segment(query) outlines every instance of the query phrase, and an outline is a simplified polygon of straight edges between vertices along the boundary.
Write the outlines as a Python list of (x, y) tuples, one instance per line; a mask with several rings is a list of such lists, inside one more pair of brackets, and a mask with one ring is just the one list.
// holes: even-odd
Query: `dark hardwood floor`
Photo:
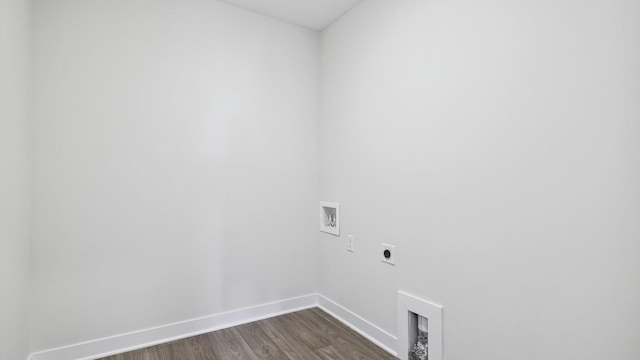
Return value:
[(105, 358), (102, 360), (261, 360), (265, 359), (282, 360), (390, 360), (395, 358), (337, 320), (318, 308), (301, 311), (205, 334)]

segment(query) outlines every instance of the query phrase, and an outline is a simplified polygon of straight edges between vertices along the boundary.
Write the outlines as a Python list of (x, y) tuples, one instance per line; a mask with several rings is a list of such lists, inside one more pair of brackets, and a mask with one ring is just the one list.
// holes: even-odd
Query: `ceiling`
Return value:
[(316, 30), (322, 30), (362, 0), (220, 0), (220, 1), (268, 16), (301, 26)]

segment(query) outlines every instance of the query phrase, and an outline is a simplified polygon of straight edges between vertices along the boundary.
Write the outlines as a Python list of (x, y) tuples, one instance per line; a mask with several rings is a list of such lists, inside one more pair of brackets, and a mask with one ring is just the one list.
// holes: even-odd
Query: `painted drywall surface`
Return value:
[[(520, 360), (537, 359), (640, 359), (640, 140), (640, 2), (623, 0), (605, 1), (400, 1), (366, 0), (322, 33), (321, 199), (341, 203), (341, 239), (321, 233), (320, 292), (390, 332), (396, 333), (396, 290), (401, 289), (443, 305), (446, 359)], [(378, 251), (381, 242), (396, 245), (396, 267), (380, 263)], [(346, 252), (345, 234), (355, 234), (356, 253)]]
[(222, 1), (246, 9), (270, 16), (285, 21), (315, 30), (322, 30), (354, 6), (361, 0), (332, 0), (310, 1), (288, 0), (272, 0), (268, 1), (258, 0), (220, 0)]
[(0, 360), (26, 359), (30, 351), (29, 332), (29, 299), (30, 261), (29, 215), (30, 209), (30, 144), (29, 140), (30, 126), (29, 95), (30, 73), (30, 2), (21, 0), (0, 0)]
[(34, 351), (151, 327), (315, 292), (317, 288), (318, 88), (319, 34), (211, 0), (168, 1), (160, 0), (125, 1), (43, 0), (34, 4), (34, 144), (34, 268), (33, 343)]

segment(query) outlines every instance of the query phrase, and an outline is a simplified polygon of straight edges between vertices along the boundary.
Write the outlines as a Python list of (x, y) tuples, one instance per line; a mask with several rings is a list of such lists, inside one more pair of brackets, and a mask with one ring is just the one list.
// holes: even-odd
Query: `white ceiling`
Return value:
[(322, 30), (362, 0), (220, 0), (220, 1), (255, 12), (291, 23), (316, 30)]

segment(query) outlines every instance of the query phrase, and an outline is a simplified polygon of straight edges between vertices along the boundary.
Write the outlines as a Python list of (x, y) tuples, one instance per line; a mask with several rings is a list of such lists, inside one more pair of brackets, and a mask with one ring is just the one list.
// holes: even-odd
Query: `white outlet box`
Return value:
[(338, 236), (340, 235), (339, 228), (339, 203), (324, 202), (320, 202), (320, 231), (321, 231)]
[(383, 243), (382, 245), (381, 243), (381, 249), (380, 253), (381, 257), (381, 261), (391, 265), (395, 265), (395, 246)]
[(398, 291), (398, 307), (397, 318), (398, 340), (398, 352), (400, 360), (410, 360), (408, 355), (409, 351), (415, 342), (417, 337), (417, 317), (419, 315), (428, 319), (428, 356), (429, 360), (443, 360), (443, 308), (442, 306), (416, 297), (403, 291)]
[(353, 235), (347, 235), (346, 238), (346, 245), (347, 251), (351, 252), (355, 252), (355, 248), (354, 237)]

